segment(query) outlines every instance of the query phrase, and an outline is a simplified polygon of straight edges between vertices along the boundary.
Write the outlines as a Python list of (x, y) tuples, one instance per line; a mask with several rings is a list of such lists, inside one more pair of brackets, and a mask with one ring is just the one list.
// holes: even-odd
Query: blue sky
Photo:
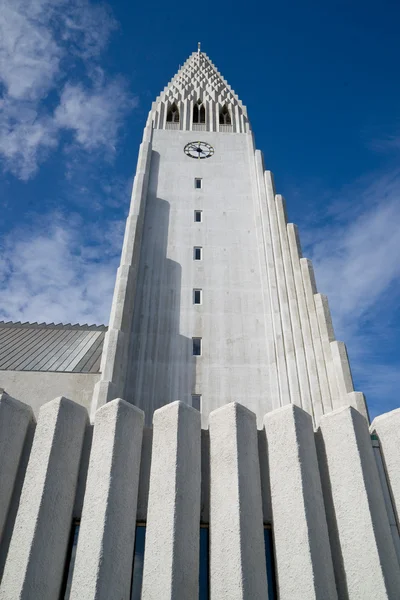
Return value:
[(319, 290), (329, 296), (337, 338), (347, 343), (357, 390), (365, 391), (372, 416), (400, 406), (399, 278), (400, 270), (400, 153), (399, 2), (367, 2), (262, 2), (135, 3), (116, 0), (111, 4), (82, 0), (3, 0), (0, 16), (0, 160), (3, 176), (0, 181), (0, 319), (75, 322), (107, 322), (138, 148), (150, 104), (201, 40), (203, 48), (247, 106), (258, 148), (264, 151), (266, 166), (274, 172), (278, 192), (285, 196), (290, 220), (299, 225), (304, 255), (313, 258)]

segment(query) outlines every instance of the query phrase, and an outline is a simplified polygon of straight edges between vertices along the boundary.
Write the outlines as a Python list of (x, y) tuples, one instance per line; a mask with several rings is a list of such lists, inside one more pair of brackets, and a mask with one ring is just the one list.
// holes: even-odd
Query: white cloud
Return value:
[(32, 103), (16, 102), (8, 98), (1, 104), (2, 116), (0, 120), (0, 151), (2, 155), (4, 167), (22, 179), (28, 179), (36, 170), (38, 162), (41, 158), (45, 158), (49, 149), (54, 148), (58, 145), (57, 128), (52, 118), (45, 115), (40, 117)]
[(345, 341), (348, 347), (351, 365), (358, 387), (366, 394), (372, 416), (399, 407), (398, 389), (400, 382), (399, 347), (396, 333), (400, 317), (399, 303), (400, 291), (400, 170), (394, 169), (366, 181), (361, 181), (339, 194), (340, 201), (334, 200), (327, 208), (327, 212), (335, 217), (322, 227), (306, 232), (307, 240), (317, 239), (308, 249), (312, 256), (319, 291), (328, 295), (337, 338)]
[[(109, 151), (114, 146), (122, 119), (134, 104), (121, 77), (108, 81), (96, 62), (107, 43), (111, 33), (116, 27), (116, 23), (106, 5), (91, 3), (87, 0), (3, 0), (0, 12), (0, 83), (2, 87), (0, 138), (0, 156), (3, 160), (3, 168), (26, 180), (35, 173), (40, 163), (47, 155), (49, 148), (55, 148), (59, 142), (61, 129), (74, 131), (74, 142), (86, 151), (104, 145)], [(85, 68), (89, 76), (79, 81), (68, 81), (69, 72), (83, 72), (73, 68), (79, 64)], [(59, 97), (59, 104), (54, 110), (54, 100)]]
[[(99, 146), (103, 146), (112, 150), (115, 146), (117, 133), (126, 111), (133, 103), (125, 91), (123, 82), (116, 80), (97, 88), (89, 90), (84, 88), (81, 84), (75, 85), (67, 84), (64, 88), (60, 99), (60, 103), (55, 112), (55, 123), (61, 128), (71, 129), (75, 134), (75, 138), (83, 148), (90, 150)], [(115, 105), (117, 97), (120, 101), (117, 111)]]
[(15, 99), (34, 100), (41, 97), (52, 85), (59, 68), (59, 63), (62, 51), (53, 38), (52, 32), (36, 18), (34, 21), (30, 16), (29, 5), (33, 3), (15, 1), (9, 2), (7, 0), (1, 3), (0, 20), (0, 77), (6, 88), (8, 96)]
[(0, 311), (0, 320), (58, 322), (107, 323), (122, 240), (123, 224), (119, 221), (109, 223), (100, 241), (94, 228), (92, 238), (90, 229), (84, 228), (88, 237), (82, 242), (82, 224), (79, 218), (70, 218), (68, 223), (57, 215), (51, 215), (45, 218), (41, 216), (41, 224), (33, 226), (30, 230), (13, 231), (5, 241), (1, 250), (0, 273), (0, 284), (2, 288), (2, 299)]
[(353, 210), (348, 211), (350, 218), (346, 219), (346, 203), (342, 201), (340, 218), (322, 229), (318, 234), (318, 240), (312, 247), (313, 262), (316, 271), (319, 289), (328, 294), (340, 330), (359, 327), (374, 310), (378, 302), (386, 302), (385, 294), (392, 285), (400, 288), (400, 263), (397, 259), (400, 254), (400, 171), (390, 176), (385, 175), (365, 188), (359, 186), (351, 191), (349, 202), (358, 204), (358, 213), (354, 214)]

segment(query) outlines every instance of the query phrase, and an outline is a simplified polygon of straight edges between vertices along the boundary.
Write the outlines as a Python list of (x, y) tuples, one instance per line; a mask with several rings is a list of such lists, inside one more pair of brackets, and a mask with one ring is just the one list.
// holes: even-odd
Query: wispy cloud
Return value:
[[(60, 103), (55, 112), (54, 118), (58, 127), (68, 129), (74, 132), (74, 138), (85, 150), (92, 150), (102, 146), (112, 152), (115, 148), (117, 134), (127, 110), (134, 105), (134, 101), (130, 98), (123, 80), (116, 80), (98, 85), (91, 89), (85, 89), (82, 84), (66, 84), (61, 95)], [(119, 103), (117, 110), (115, 104), (117, 98)]]
[(333, 197), (327, 206), (324, 223), (319, 223), (318, 228), (307, 231), (305, 236), (309, 243), (306, 252), (312, 257), (319, 290), (328, 295), (332, 312), (337, 337), (344, 340), (348, 346), (352, 367), (357, 383), (370, 398), (370, 404), (373, 413), (396, 407), (400, 404), (400, 398), (397, 393), (400, 383), (400, 366), (391, 360), (390, 351), (397, 342), (396, 328), (400, 317), (400, 169), (395, 168), (359, 181)]
[[(3, 160), (3, 168), (25, 180), (33, 175), (50, 150), (59, 144), (61, 130), (71, 130), (76, 145), (87, 150), (102, 146), (112, 152), (121, 122), (134, 103), (123, 78), (107, 79), (98, 64), (98, 59), (116, 25), (115, 21), (106, 5), (92, 3), (87, 0), (3, 0), (0, 15), (0, 107), (2, 114), (0, 129), (0, 156)], [(74, 73), (74, 80), (69, 79), (69, 73)], [(76, 73), (82, 73), (78, 80)]]
[(54, 214), (36, 219), (31, 227), (12, 231), (4, 241), (1, 249), (0, 272), (0, 286), (2, 290), (0, 313), (0, 320), (40, 321), (53, 322), (107, 323), (123, 234), (123, 221), (110, 222), (99, 237), (98, 227), (85, 226), (86, 240), (82, 240), (82, 219), (76, 215), (70, 215), (67, 222), (61, 215)]

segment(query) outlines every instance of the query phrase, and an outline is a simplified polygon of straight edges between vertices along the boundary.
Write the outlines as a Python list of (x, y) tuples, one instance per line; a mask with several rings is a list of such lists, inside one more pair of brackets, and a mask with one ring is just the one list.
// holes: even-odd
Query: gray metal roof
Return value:
[(7, 322), (1, 321), (0, 326), (0, 370), (29, 371), (42, 371), (88, 373), (98, 373), (100, 368), (100, 362), (106, 326), (84, 325)]

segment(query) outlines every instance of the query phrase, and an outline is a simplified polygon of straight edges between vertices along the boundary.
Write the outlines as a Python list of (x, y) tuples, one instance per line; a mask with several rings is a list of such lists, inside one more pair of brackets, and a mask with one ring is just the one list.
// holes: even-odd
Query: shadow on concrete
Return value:
[(192, 355), (192, 339), (180, 335), (180, 321), (182, 269), (180, 264), (167, 258), (167, 248), (170, 219), (170, 202), (157, 197), (157, 185), (160, 156), (154, 151), (152, 155), (151, 172), (144, 224), (138, 279), (136, 289), (125, 394), (125, 398), (146, 412), (146, 424), (151, 425), (153, 411), (177, 399), (191, 404), (191, 396), (195, 391), (195, 359)]

